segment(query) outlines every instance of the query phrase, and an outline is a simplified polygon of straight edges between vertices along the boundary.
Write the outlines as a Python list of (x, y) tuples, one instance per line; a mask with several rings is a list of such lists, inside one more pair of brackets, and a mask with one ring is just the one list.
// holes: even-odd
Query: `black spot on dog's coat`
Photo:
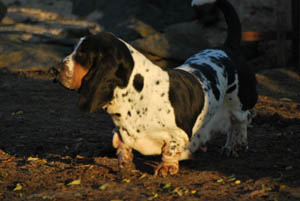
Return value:
[(230, 93), (234, 91), (236, 89), (236, 85), (233, 85), (233, 86), (228, 89), (227, 89), (226, 93)]
[(214, 95), (217, 101), (220, 97), (220, 92), (217, 86), (219, 83), (217, 76), (217, 72), (212, 68), (209, 65), (205, 64), (198, 65), (196, 64), (189, 64), (196, 69), (198, 69), (194, 72), (200, 79), (204, 79), (202, 78), (202, 74), (204, 75), (206, 79), (210, 81), (210, 84)]
[(122, 97), (126, 97), (128, 94), (128, 90), (126, 93), (122, 94)]
[(212, 57), (211, 56), (210, 60), (218, 66), (221, 67), (221, 66), (225, 68), (225, 72), (227, 73), (227, 76), (224, 75), (224, 77), (227, 77), (228, 81), (228, 83), (226, 84), (231, 85), (235, 80), (235, 78), (236, 68), (232, 61), (229, 58), (223, 57), (218, 58)]
[(133, 81), (133, 85), (135, 89), (139, 92), (141, 92), (144, 86), (144, 77), (140, 74), (136, 74)]
[(143, 115), (147, 113), (148, 109), (149, 108), (143, 108), (143, 112), (142, 113)]

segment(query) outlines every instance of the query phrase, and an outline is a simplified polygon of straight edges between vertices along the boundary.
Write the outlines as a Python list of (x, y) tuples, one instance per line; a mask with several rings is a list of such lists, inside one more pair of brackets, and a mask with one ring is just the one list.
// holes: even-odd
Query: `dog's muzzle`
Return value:
[(58, 78), (64, 66), (64, 64), (65, 63), (61, 62), (59, 63), (55, 66), (51, 67), (48, 72), (50, 75), (54, 77), (53, 82), (56, 83), (60, 80)]

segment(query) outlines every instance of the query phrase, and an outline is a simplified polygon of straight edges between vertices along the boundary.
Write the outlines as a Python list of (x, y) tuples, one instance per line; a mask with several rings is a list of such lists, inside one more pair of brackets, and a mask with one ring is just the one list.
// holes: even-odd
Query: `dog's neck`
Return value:
[(140, 52), (131, 45), (128, 43), (122, 40), (121, 40), (127, 47), (129, 50), (134, 61), (134, 70), (137, 70), (146, 66), (147, 69), (147, 67), (152, 68), (162, 68), (155, 64)]

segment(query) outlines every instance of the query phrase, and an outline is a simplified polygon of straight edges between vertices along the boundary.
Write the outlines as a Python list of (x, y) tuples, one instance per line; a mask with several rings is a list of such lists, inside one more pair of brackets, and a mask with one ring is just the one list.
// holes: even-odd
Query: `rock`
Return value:
[(157, 31), (152, 27), (144, 22), (140, 20), (135, 18), (132, 18), (128, 20), (126, 26), (127, 27), (132, 30), (139, 34), (140, 37), (144, 37), (143, 38), (155, 33), (157, 33)]
[(7, 12), (7, 9), (3, 2), (0, 0), (0, 23), (6, 14)]
[(36, 43), (38, 44), (27, 43), (24, 46), (24, 42), (19, 40), (19, 35), (14, 36), (13, 34), (4, 34), (0, 35), (0, 39), (1, 43), (0, 50), (1, 53), (0, 58), (0, 68), (6, 69), (10, 72), (24, 72), (28, 71), (33, 72), (33, 71), (40, 72), (44, 72), (49, 70), (49, 68), (59, 62), (67, 53), (72, 49), (49, 44), (44, 44)]
[(163, 14), (162, 10), (150, 5), (148, 1), (139, 0), (135, 1), (123, 0), (118, 0), (118, 4), (114, 1), (109, 1), (105, 7), (102, 11), (104, 16), (97, 22), (102, 26), (108, 31), (112, 32), (119, 37), (127, 41), (127, 42), (135, 40), (142, 37), (133, 27), (133, 22), (138, 22), (147, 26), (152, 27), (155, 31), (163, 30), (164, 25)]
[(186, 1), (178, 0), (164, 0), (162, 1), (149, 1), (150, 6), (155, 8), (160, 9), (163, 14), (162, 18), (155, 20), (159, 20), (163, 21), (164, 25), (168, 26), (169, 25), (183, 22), (190, 21), (198, 17), (195, 11), (191, 6), (191, 2), (190, 0)]
[(165, 59), (169, 59), (177, 61), (183, 61), (187, 59), (187, 58), (203, 49), (211, 47), (208, 41), (201, 36), (203, 31), (198, 23), (194, 21), (194, 22), (181, 23), (169, 26), (166, 28), (164, 33), (156, 33), (149, 36), (145, 38), (136, 40), (132, 42), (132, 45), (139, 50), (145, 53), (151, 54)]
[(123, 22), (115, 26), (105, 30), (113, 33), (117, 36), (128, 42), (136, 40), (136, 39), (145, 37), (152, 34), (157, 33), (156, 29), (151, 26), (148, 24), (133, 16), (131, 17), (130, 17)]
[(220, 15), (219, 9), (214, 5), (216, 4), (211, 3), (209, 4), (203, 4), (205, 5), (195, 7), (195, 9), (197, 13), (197, 17), (199, 21), (207, 26), (213, 26), (217, 21), (218, 23), (219, 17), (219, 13)]
[[(102, 9), (107, 2), (107, 0), (73, 0), (72, 9), (72, 13), (82, 17), (87, 16), (95, 10), (98, 9)], [(116, 3), (115, 1), (114, 3)]]
[(129, 0), (118, 0), (118, 4), (114, 1), (107, 1), (106, 6), (98, 9), (103, 13), (103, 17), (98, 21), (101, 26), (105, 27), (106, 30), (114, 33), (118, 36), (122, 38), (127, 41), (132, 41), (137, 39), (142, 36), (134, 30), (131, 26), (133, 21), (138, 22), (147, 26), (150, 27), (157, 32), (163, 31), (165, 27), (172, 24), (179, 23), (192, 20), (196, 18), (196, 14), (193, 8), (191, 8), (189, 1), (175, 0), (154, 1), (136, 0), (135, 1)]

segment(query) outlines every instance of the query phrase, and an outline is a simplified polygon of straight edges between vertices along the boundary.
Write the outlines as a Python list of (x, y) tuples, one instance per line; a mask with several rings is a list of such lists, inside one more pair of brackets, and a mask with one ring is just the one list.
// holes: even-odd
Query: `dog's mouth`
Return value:
[(60, 72), (57, 68), (53, 66), (53, 67), (50, 68), (48, 72), (48, 73), (51, 77), (52, 79), (53, 77), (53, 83), (58, 83), (59, 81), (58, 77)]
[(109, 114), (113, 117), (121, 117), (121, 114), (119, 113), (118, 113)]
[(51, 79), (53, 83), (58, 83), (66, 89), (79, 92), (79, 89), (77, 88), (72, 87), (71, 82), (72, 82), (72, 78), (67, 76), (69, 75), (67, 74), (63, 71), (64, 67), (62, 63), (59, 64), (50, 68), (48, 72), (48, 74), (54, 79)]
[(64, 82), (64, 78), (63, 81), (61, 76), (63, 75), (61, 75), (64, 68), (64, 63), (62, 62), (58, 63), (57, 65), (53, 66), (49, 69), (48, 74), (53, 78), (52, 82), (53, 80), (53, 83), (59, 83), (63, 86), (65, 87), (63, 83)]

